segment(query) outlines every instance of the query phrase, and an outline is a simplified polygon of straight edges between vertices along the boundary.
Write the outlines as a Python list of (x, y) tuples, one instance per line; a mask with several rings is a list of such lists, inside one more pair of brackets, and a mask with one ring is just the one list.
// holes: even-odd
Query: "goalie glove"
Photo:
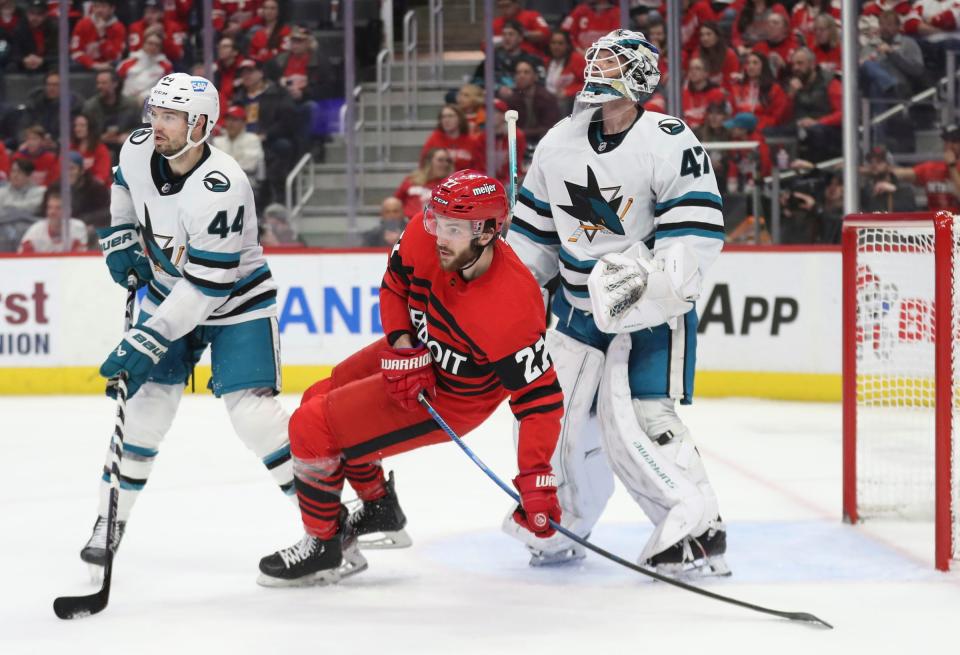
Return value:
[(700, 293), (701, 279), (695, 254), (683, 243), (677, 241), (653, 256), (643, 244), (636, 244), (624, 252), (604, 256), (590, 274), (588, 285), (595, 323), (601, 331), (612, 334), (627, 333), (668, 323), (673, 327), (676, 317), (687, 313)]

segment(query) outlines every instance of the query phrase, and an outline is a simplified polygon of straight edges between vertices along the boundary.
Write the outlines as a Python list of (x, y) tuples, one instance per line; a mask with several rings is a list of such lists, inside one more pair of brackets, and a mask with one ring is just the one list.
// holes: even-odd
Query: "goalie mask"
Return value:
[(595, 105), (623, 98), (639, 103), (645, 101), (656, 89), (660, 80), (658, 64), (660, 54), (657, 48), (640, 32), (618, 29), (597, 40), (585, 53), (584, 86), (576, 98), (579, 103)]
[[(203, 77), (193, 76), (183, 73), (173, 73), (162, 78), (152, 89), (144, 105), (143, 121), (152, 124), (158, 118), (154, 109), (159, 108), (184, 112), (186, 116), (187, 131), (186, 136), (186, 145), (174, 155), (162, 155), (169, 160), (175, 159), (191, 148), (202, 144), (209, 138), (219, 118), (220, 112), (219, 94), (213, 83)], [(207, 117), (202, 137), (197, 141), (192, 140), (192, 134), (201, 114)]]

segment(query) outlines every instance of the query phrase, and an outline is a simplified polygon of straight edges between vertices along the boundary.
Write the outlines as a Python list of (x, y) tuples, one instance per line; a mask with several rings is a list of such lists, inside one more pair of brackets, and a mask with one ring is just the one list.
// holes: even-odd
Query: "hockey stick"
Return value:
[[(726, 603), (793, 621), (805, 622), (833, 629), (832, 625), (810, 613), (780, 611), (749, 603), (703, 589), (661, 574), (623, 559), (595, 545), (565, 528), (551, 519), (550, 526), (571, 540), (607, 559), (639, 573), (673, 586)], [(446, 423), (421, 392), (417, 399), (434, 420), (446, 433), (473, 461), (477, 466), (517, 503), (521, 504), (518, 494), (491, 471)]]
[[(111, 437), (111, 456), (109, 480), (109, 495), (106, 537), (106, 546), (103, 581), (100, 590), (96, 593), (84, 596), (66, 596), (56, 598), (53, 604), (54, 613), (61, 619), (71, 619), (83, 617), (98, 613), (106, 607), (109, 600), (114, 552), (113, 544), (117, 527), (117, 513), (119, 493), (120, 464), (124, 439), (125, 413), (127, 396), (126, 373), (121, 371), (116, 383), (117, 405), (115, 428)], [(136, 275), (129, 274), (127, 284), (127, 295), (124, 320), (124, 332), (128, 332), (132, 324), (134, 305), (137, 293), (138, 279)]]
[(517, 152), (517, 130), (518, 112), (515, 110), (507, 110), (504, 115), (506, 124), (507, 134), (509, 165), (509, 182), (508, 187), (509, 203), (509, 213), (502, 229), (502, 235), (505, 237), (509, 229), (509, 225), (512, 220), (514, 208), (516, 204), (518, 175)]

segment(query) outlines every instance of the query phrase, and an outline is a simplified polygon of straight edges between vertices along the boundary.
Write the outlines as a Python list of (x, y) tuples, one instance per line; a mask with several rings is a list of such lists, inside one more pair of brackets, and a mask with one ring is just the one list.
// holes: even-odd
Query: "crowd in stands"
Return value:
[[(201, 4), (198, 0), (71, 0), (69, 49), (72, 91), (68, 99), (71, 121), (68, 174), (71, 191), (71, 216), (64, 220), (60, 195), (60, 76), (58, 72), (58, 2), (54, 0), (0, 0), (0, 65), (0, 89), (14, 77), (33, 88), (21, 96), (0, 93), (0, 251), (42, 252), (96, 248), (95, 229), (109, 224), (110, 187), (120, 148), (131, 132), (142, 125), (143, 101), (160, 78), (174, 71), (202, 75)], [(324, 135), (318, 102), (342, 95), (342, 87), (330, 82), (329, 64), (319, 53), (314, 33), (305, 25), (290, 24), (284, 17), (286, 0), (213, 0), (216, 45), (214, 80), (221, 94), (221, 114), (212, 143), (235, 157), (251, 181), (259, 206), (271, 208), (270, 220), (264, 221), (264, 243), (300, 245), (303, 241), (290, 229), (285, 212), (280, 212), (286, 174), (305, 151), (321, 152)]]

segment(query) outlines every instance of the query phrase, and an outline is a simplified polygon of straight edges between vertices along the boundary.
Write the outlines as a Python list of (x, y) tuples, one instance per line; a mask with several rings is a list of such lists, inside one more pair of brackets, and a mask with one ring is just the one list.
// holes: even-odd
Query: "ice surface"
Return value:
[[(708, 589), (776, 609), (813, 612), (837, 626), (832, 632), (789, 623), (671, 588), (589, 554), (584, 566), (561, 570), (530, 569), (523, 548), (498, 531), (511, 502), (455, 445), (445, 443), (390, 460), (415, 546), (402, 551), (367, 551), (369, 570), (332, 588), (264, 589), (255, 585), (258, 558), (300, 538), (299, 515), (231, 431), (223, 404), (208, 396), (186, 397), (131, 520), (117, 560), (111, 603), (101, 615), (70, 622), (58, 621), (51, 608), (54, 596), (94, 592), (78, 554), (95, 519), (97, 482), (113, 420), (110, 400), (85, 397), (1, 398), (0, 553), (6, 566), (0, 603), (0, 653), (364, 653), (625, 653), (648, 654), (781, 653), (827, 654), (959, 652), (960, 574), (934, 571), (932, 524), (871, 522), (854, 528), (840, 523), (840, 406), (745, 400), (701, 400), (683, 411), (706, 459), (728, 527), (732, 579), (709, 582)], [(592, 539), (632, 561), (651, 528), (619, 487)], [(514, 476), (510, 416), (504, 407), (467, 440), (482, 459), (505, 479)], [(282, 402), (292, 410), (298, 398), (285, 395)]]

